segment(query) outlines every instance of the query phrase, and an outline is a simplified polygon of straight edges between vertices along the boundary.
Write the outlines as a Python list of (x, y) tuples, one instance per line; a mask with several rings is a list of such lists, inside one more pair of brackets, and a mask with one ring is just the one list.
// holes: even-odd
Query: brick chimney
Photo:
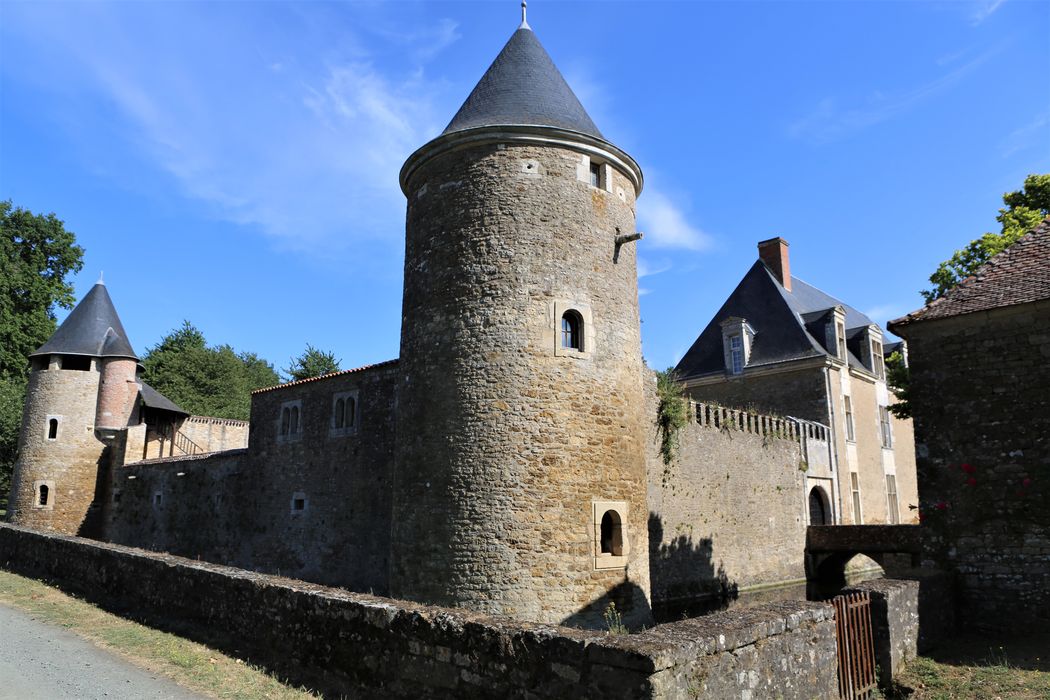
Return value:
[(791, 279), (788, 249), (789, 245), (787, 241), (779, 236), (758, 243), (759, 257), (772, 272), (777, 279), (787, 291), (791, 292)]

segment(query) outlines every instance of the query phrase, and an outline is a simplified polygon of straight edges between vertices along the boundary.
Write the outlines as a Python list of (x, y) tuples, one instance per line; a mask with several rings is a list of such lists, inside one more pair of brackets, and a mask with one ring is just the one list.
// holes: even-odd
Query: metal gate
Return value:
[(876, 668), (872, 632), (870, 595), (865, 591), (836, 596), (832, 601), (835, 609), (838, 669), (839, 697), (845, 700), (864, 700), (874, 697), (877, 690)]

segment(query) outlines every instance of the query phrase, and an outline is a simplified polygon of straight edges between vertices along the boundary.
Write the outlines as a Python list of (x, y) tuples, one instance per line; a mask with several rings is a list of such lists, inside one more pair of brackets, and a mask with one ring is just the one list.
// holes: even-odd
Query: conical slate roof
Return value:
[(138, 360), (132, 348), (104, 284), (100, 280), (76, 306), (48, 341), (30, 356), (54, 354), (83, 355), (97, 357), (125, 357)]
[(605, 140), (535, 35), (526, 24), (515, 31), (442, 134), (447, 134), (477, 127), (517, 125), (554, 127), (578, 132)]

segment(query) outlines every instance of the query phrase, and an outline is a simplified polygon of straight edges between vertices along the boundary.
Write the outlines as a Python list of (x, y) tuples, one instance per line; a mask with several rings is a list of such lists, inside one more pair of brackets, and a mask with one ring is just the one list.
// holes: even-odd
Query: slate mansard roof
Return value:
[(577, 132), (605, 140), (531, 29), (524, 25), (517, 29), (470, 94), (444, 131), (443, 135), (478, 127), (520, 125), (553, 127)]
[(34, 352), (29, 357), (53, 354), (80, 355), (96, 357), (122, 357), (139, 360), (130, 343), (104, 284), (100, 280), (76, 306), (48, 341)]
[[(823, 337), (817, 337), (817, 329), (823, 329), (835, 307), (844, 309), (847, 332), (847, 344), (867, 327), (875, 324), (869, 317), (850, 306), (795, 277), (791, 277), (791, 291), (786, 290), (765, 264), (759, 259), (750, 269), (675, 368), (682, 379), (725, 372), (725, 364), (721, 323), (729, 317), (743, 318), (755, 332), (747, 368), (813, 357), (834, 356), (834, 350), (825, 347)], [(852, 351), (847, 350), (849, 365), (854, 368), (867, 369)]]
[(940, 298), (920, 309), (890, 323), (891, 328), (905, 326), (913, 322), (952, 317), (979, 311), (1050, 299), (1050, 216), (1008, 248), (994, 256), (972, 276), (967, 278)]

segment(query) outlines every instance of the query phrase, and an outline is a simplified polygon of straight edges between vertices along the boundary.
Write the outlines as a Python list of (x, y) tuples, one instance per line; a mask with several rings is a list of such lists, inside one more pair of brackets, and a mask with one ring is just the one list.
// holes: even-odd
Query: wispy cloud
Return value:
[(669, 196), (648, 185), (638, 203), (637, 217), (639, 230), (644, 231), (647, 243), (656, 248), (668, 248), (701, 251), (711, 247), (711, 237), (698, 227), (689, 222), (685, 210)]
[[(329, 30), (305, 24), (280, 34), (242, 26), (243, 13), (210, 13), (206, 22), (195, 5), (167, 5), (143, 17), (134, 15), (138, 8), (121, 4), (61, 14), (25, 11), (23, 33), (39, 32), (38, 43), (66, 53), (63, 63), (80, 67), (79, 71), (53, 72), (48, 89), (108, 105), (116, 120), (111, 126), (115, 148), (122, 148), (173, 178), (185, 195), (203, 204), (214, 217), (256, 227), (284, 248), (330, 253), (369, 240), (399, 241), (403, 224), (403, 199), (397, 183), (398, 168), (411, 151), (436, 133), (442, 84), (425, 76), (425, 62), (460, 37), (454, 22), (444, 21), (420, 30), (404, 27), (378, 41), (396, 43), (402, 56), (398, 62), (384, 61), (382, 70), (369, 57), (368, 36), (348, 36), (344, 25), (337, 40), (308, 33)], [(296, 22), (294, 9), (266, 6), (260, 12), (291, 12), (280, 20)], [(185, 33), (193, 35), (193, 41), (171, 42)], [(318, 43), (316, 50), (304, 51), (302, 45)], [(236, 48), (255, 45), (254, 53)], [(272, 16), (258, 21), (267, 28)]]
[(821, 100), (812, 112), (789, 125), (787, 129), (789, 136), (817, 143), (826, 143), (838, 140), (854, 133), (894, 118), (909, 111), (925, 101), (952, 88), (997, 52), (997, 47), (985, 51), (978, 56), (940, 77), (910, 90), (892, 94), (875, 91), (869, 95), (862, 105), (844, 106), (838, 98), (828, 97)]
[(649, 276), (656, 275), (671, 269), (673, 264), (668, 260), (661, 260), (654, 263), (646, 258), (639, 256), (637, 260), (637, 272), (639, 279)]
[(981, 24), (1000, 8), (1007, 0), (976, 0), (970, 18), (973, 25)]
[(1011, 132), (1005, 139), (1003, 156), (1005, 158), (1040, 144), (1044, 149), (1044, 155), (1050, 148), (1050, 110), (1047, 110), (1025, 125)]

